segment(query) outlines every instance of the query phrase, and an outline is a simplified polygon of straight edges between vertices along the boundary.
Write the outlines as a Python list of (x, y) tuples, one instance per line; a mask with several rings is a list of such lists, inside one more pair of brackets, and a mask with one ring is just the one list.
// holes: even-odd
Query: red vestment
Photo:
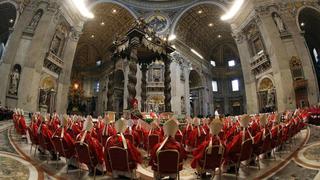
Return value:
[[(91, 154), (92, 158), (93, 156), (92, 162), (93, 160), (93, 164), (98, 164), (96, 163), (103, 164), (104, 160), (103, 148), (102, 146), (96, 138), (92, 137), (90, 132), (87, 132), (84, 141), (87, 145), (88, 144)], [(81, 140), (83, 135), (84, 135), (84, 131), (77, 136), (77, 141), (79, 141)]]
[(52, 131), (48, 128), (47, 124), (46, 124), (43, 122), (40, 127), (40, 134), (37, 135), (41, 135), (44, 139), (45, 143), (47, 143), (47, 150), (50, 151), (54, 151), (54, 147), (51, 141), (52, 135), (53, 135)]
[[(191, 167), (195, 169), (195, 167), (196, 169), (198, 164), (200, 165), (202, 164), (199, 164), (200, 160), (203, 160), (205, 156), (205, 151), (208, 146), (209, 146), (210, 140), (210, 139), (205, 141), (192, 152), (193, 156), (192, 162), (191, 163)], [(222, 142), (221, 141), (220, 139), (215, 136), (213, 136), (212, 139), (212, 145), (215, 146), (213, 145), (218, 145), (220, 144), (224, 146)]]
[(189, 137), (190, 140), (188, 145), (192, 147), (196, 147), (202, 143), (203, 141), (207, 139), (207, 135), (204, 129), (200, 126), (195, 126), (197, 127), (194, 127)]
[[(65, 152), (67, 157), (71, 157), (71, 156), (75, 155), (75, 147), (74, 149), (75, 142), (74, 140), (68, 132), (67, 133), (67, 128), (64, 128), (63, 139), (63, 145), (65, 149)], [(56, 135), (59, 137), (61, 137), (62, 132), (62, 128), (64, 127), (61, 127), (57, 129), (53, 135), (53, 136)]]
[[(161, 149), (162, 150), (177, 150), (179, 153), (179, 160), (180, 164), (179, 166), (179, 170), (182, 170), (183, 165), (182, 164), (183, 160), (187, 158), (185, 150), (182, 145), (178, 142), (172, 137), (169, 137), (167, 141), (165, 143)], [(150, 166), (152, 166), (152, 170), (157, 171), (157, 151), (160, 146), (161, 146), (162, 142), (157, 144), (156, 144), (151, 151), (151, 155), (149, 163)]]
[[(128, 153), (128, 157), (129, 161), (130, 169), (136, 169), (138, 163), (142, 163), (142, 159), (141, 154), (138, 150), (130, 141), (126, 139)], [(119, 147), (123, 147), (123, 144), (122, 139), (120, 135), (114, 135), (109, 138), (105, 146), (105, 148), (106, 158), (108, 158), (109, 157), (108, 152), (109, 148), (112, 147), (116, 146)], [(105, 159), (107, 171), (111, 172), (112, 171), (109, 160), (108, 159)], [(119, 158), (121, 158), (120, 156)]]
[[(233, 138), (231, 142), (227, 144), (226, 149), (225, 157), (227, 161), (229, 160), (233, 160), (231, 161), (235, 162), (237, 161), (237, 157), (236, 154), (240, 153), (241, 149), (241, 147), (243, 140), (243, 130), (235, 136)], [(247, 130), (246, 129), (244, 141), (249, 139), (250, 138), (251, 138)]]
[(190, 142), (190, 136), (193, 130), (193, 126), (192, 125), (188, 123), (186, 127), (184, 128), (182, 132), (184, 136), (183, 137), (183, 143), (186, 144), (190, 144), (189, 140)]

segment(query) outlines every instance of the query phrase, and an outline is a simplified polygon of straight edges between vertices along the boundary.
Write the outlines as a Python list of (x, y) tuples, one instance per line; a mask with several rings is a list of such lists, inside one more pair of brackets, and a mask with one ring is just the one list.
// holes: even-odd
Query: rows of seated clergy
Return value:
[(7, 108), (0, 106), (0, 121), (3, 120), (12, 119), (13, 111)]
[[(169, 120), (161, 127), (157, 120), (152, 121), (150, 128), (145, 127), (140, 119), (137, 121), (121, 119), (113, 123), (106, 114), (105, 118), (99, 117), (97, 122), (94, 123), (92, 117), (70, 116), (47, 115), (43, 116), (39, 113), (34, 113), (30, 124), (27, 128), (22, 110), (16, 111), (13, 116), (17, 132), (24, 134), (28, 132), (33, 143), (38, 144), (42, 150), (46, 150), (51, 153), (53, 160), (57, 158), (55, 145), (52, 141), (53, 137), (59, 137), (63, 140), (68, 153), (67, 158), (72, 158), (81, 159), (77, 154), (76, 143), (87, 144), (90, 150), (93, 163), (87, 163), (87, 165), (92, 175), (96, 166), (101, 171), (112, 171), (109, 159), (108, 150), (113, 147), (121, 147), (128, 151), (130, 164), (130, 168), (135, 169), (142, 159), (139, 148), (149, 149), (150, 159), (149, 164), (155, 172), (157, 169), (157, 152), (166, 149), (174, 149), (178, 151), (180, 156), (179, 160), (180, 162), (179, 171), (183, 168), (183, 162), (188, 152), (193, 154), (193, 159), (191, 163), (192, 168), (197, 169), (198, 174), (203, 174), (202, 164), (207, 148), (217, 145), (221, 148), (221, 155), (223, 159), (223, 164), (227, 166), (237, 162), (243, 141), (251, 140), (255, 151), (261, 150), (262, 142), (268, 137), (273, 139), (267, 149), (274, 148), (284, 142), (297, 133), (305, 126), (304, 121), (308, 118), (310, 109), (297, 109), (295, 112), (289, 111), (282, 113), (261, 114), (253, 115), (245, 115), (234, 117), (229, 117), (222, 119), (202, 119), (202, 124), (200, 119), (196, 118), (187, 118), (187, 122), (183, 129), (179, 130), (177, 120), (173, 118)], [(159, 136), (159, 141), (150, 147), (148, 138), (153, 135)], [(255, 154), (265, 153), (260, 151)]]

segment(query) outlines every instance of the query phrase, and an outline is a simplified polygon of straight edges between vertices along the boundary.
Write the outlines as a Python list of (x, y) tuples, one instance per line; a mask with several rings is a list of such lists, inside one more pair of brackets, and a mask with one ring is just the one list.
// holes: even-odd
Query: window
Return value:
[(211, 65), (214, 67), (216, 67), (216, 62), (212, 60), (211, 62), (210, 60)]
[(232, 80), (231, 84), (232, 82), (232, 91), (239, 91), (239, 82), (236, 78), (236, 80)]
[(319, 56), (317, 51), (314, 47), (313, 52), (315, 59), (315, 61), (318, 62), (320, 57)]
[(218, 88), (217, 81), (212, 81), (212, 88), (213, 92), (218, 92)]
[(99, 60), (97, 62), (96, 60), (96, 65), (99, 66), (100, 66), (102, 62), (103, 61)]
[(229, 61), (228, 62), (228, 66), (230, 67), (234, 67), (235, 65), (235, 60), (231, 60)]
[(100, 83), (98, 81), (96, 84), (96, 92), (99, 92), (100, 88)]

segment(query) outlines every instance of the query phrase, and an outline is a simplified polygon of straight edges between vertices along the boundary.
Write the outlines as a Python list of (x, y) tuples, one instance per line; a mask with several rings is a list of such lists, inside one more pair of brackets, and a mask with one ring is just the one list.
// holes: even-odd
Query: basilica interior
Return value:
[[(199, 179), (320, 179), (320, 125), (320, 1), (316, 0), (0, 0), (0, 168), (0, 179)], [(160, 152), (173, 149), (167, 143), (173, 143), (172, 136), (179, 145), (175, 145), (174, 152), (178, 152), (178, 167), (173, 174), (173, 166), (162, 172), (160, 166)], [(127, 161), (117, 170), (110, 151), (116, 147), (125, 149)], [(152, 147), (149, 137), (159, 127), (158, 141)], [(121, 145), (110, 145), (114, 136), (118, 138)], [(71, 142), (73, 152), (69, 157), (67, 150)], [(253, 141), (251, 146), (246, 145), (246, 138)], [(172, 154), (166, 154), (165, 163), (169, 161)], [(87, 149), (89, 154), (87, 161), (84, 155)], [(217, 145), (219, 152), (213, 151)], [(100, 163), (99, 155), (104, 156)], [(181, 139), (176, 138), (180, 132)], [(55, 138), (59, 140), (56, 145)]]

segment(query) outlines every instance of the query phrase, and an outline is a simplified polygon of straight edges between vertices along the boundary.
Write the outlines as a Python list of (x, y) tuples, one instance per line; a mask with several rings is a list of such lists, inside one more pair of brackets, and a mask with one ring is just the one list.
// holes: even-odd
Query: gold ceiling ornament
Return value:
[(301, 60), (297, 57), (296, 56), (292, 56), (291, 60), (290, 61), (290, 68), (293, 69), (300, 69), (302, 66)]
[(272, 89), (274, 89), (274, 86), (271, 80), (272, 79), (266, 78), (265, 78), (262, 80), (261, 81), (259, 85), (259, 91), (266, 91)]

